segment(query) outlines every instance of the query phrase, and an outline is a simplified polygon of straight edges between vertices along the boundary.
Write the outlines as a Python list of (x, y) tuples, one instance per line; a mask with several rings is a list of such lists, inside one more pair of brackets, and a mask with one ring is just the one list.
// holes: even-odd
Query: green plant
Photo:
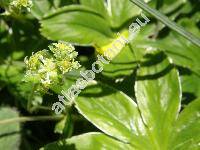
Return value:
[(24, 80), (24, 81), (33, 83), (35, 87), (35, 91), (42, 92), (42, 91), (47, 92), (50, 87), (54, 86), (59, 83), (59, 80), (61, 80), (63, 75), (64, 74), (74, 69), (78, 69), (81, 65), (74, 59), (77, 57), (78, 53), (74, 51), (75, 49), (72, 45), (65, 43), (60, 42), (58, 43), (54, 43), (49, 46), (49, 50), (43, 50), (36, 53), (32, 55), (29, 59), (25, 58), (25, 63), (27, 67), (26, 74)]
[[(23, 149), (34, 150), (40, 148), (44, 150), (81, 149), (88, 150), (92, 149), (107, 150), (124, 149), (151, 150), (198, 150), (200, 141), (200, 72), (199, 33), (200, 15), (198, 10), (199, 2), (191, 0), (144, 0), (40, 0), (6, 0), (0, 2), (0, 98), (0, 149)], [(103, 71), (95, 75), (95, 81), (89, 82), (87, 88), (82, 90), (77, 99), (73, 100), (73, 104), (64, 106), (62, 114), (55, 115), (51, 105), (65, 98), (61, 97), (62, 91), (70, 88), (80, 77), (80, 71), (90, 70), (93, 64), (97, 59), (97, 54), (103, 54), (108, 48), (112, 47), (114, 42), (119, 40), (120, 36), (127, 37), (129, 33), (129, 26), (139, 18), (142, 22), (141, 13), (145, 14), (150, 20), (146, 26), (141, 26), (140, 30), (134, 35), (134, 39), (116, 51), (110, 51), (110, 63), (103, 66)]]
[(32, 6), (32, 0), (7, 0), (0, 2), (0, 3), (5, 9), (5, 13), (4, 11), (3, 15), (12, 15), (14, 17), (21, 16), (19, 15), (23, 12), (24, 12), (28, 11), (29, 13)]
[[(116, 0), (110, 2), (110, 4), (104, 5), (104, 0), (100, 0), (98, 3), (94, 2), (90, 2), (87, 0), (82, 0), (80, 5), (72, 5), (64, 7), (52, 13), (46, 14), (41, 21), (41, 33), (46, 37), (51, 40), (65, 40), (73, 43), (79, 45), (91, 45), (95, 47), (97, 51), (104, 51), (105, 48), (117, 38), (117, 32), (124, 33), (128, 31), (128, 26), (132, 20), (132, 18), (138, 15), (141, 11), (140, 9), (129, 2), (130, 1), (125, 0), (119, 2)], [(122, 67), (121, 62), (130, 62), (134, 60), (140, 60), (144, 54), (148, 51), (148, 48), (153, 48), (162, 50), (166, 52), (173, 60), (176, 64), (193, 69), (193, 71), (197, 72), (199, 71), (189, 65), (191, 61), (193, 65), (199, 66), (199, 63), (196, 64), (196, 60), (199, 60), (199, 55), (195, 55), (199, 52), (199, 47), (192, 44), (188, 41), (179, 36), (174, 32), (176, 41), (170, 41), (171, 44), (167, 44), (164, 48), (160, 47), (159, 43), (152, 38), (147, 38), (152, 35), (153, 35), (155, 30), (160, 30), (163, 28), (151, 23), (151, 26), (144, 27), (140, 33), (136, 37), (128, 46), (121, 50), (121, 53), (126, 52), (125, 54), (118, 55), (113, 61), (116, 65), (109, 65), (109, 67), (105, 67), (104, 72), (114, 71), (118, 72), (117, 70)], [(176, 52), (169, 46), (176, 45)], [(187, 53), (187, 58), (180, 56), (184, 53)], [(193, 37), (185, 35), (192, 40)], [(198, 15), (193, 17), (198, 19)], [(193, 27), (191, 24), (191, 28), (195, 28), (195, 24)], [(167, 43), (165, 39), (163, 39), (164, 43)], [(187, 47), (192, 47), (189, 51)], [(111, 6), (111, 12), (108, 11)], [(173, 37), (165, 37), (170, 39)], [(194, 40), (194, 41), (198, 41), (198, 38)], [(67, 34), (62, 34), (63, 31)], [(132, 54), (133, 49), (135, 54)], [(161, 21), (165, 22), (166, 19)], [(180, 19), (180, 25), (182, 22)], [(176, 26), (172, 24), (171, 26)], [(185, 45), (184, 43), (189, 43)], [(84, 35), (87, 34), (87, 37)], [(120, 74), (124, 74), (124, 72)], [(98, 11), (103, 10), (105, 11)]]
[[(179, 76), (177, 71), (172, 64), (170, 64), (163, 52), (158, 54), (153, 54), (158, 58), (162, 58), (159, 63), (152, 63), (153, 59), (146, 58), (143, 62), (143, 64), (137, 72), (137, 80), (135, 84), (135, 91), (137, 102), (136, 103), (124, 93), (104, 85), (98, 84), (91, 85), (93, 90), (89, 87), (83, 92), (92, 95), (89, 97), (85, 97), (84, 94), (75, 101), (75, 106), (81, 114), (107, 135), (100, 133), (88, 133), (65, 140), (62, 140), (48, 145), (44, 147), (44, 150), (55, 149), (68, 149), (72, 148), (81, 149), (94, 149), (92, 148), (101, 149), (103, 148), (108, 149), (136, 149), (143, 150), (149, 149), (156, 150), (154, 149), (162, 150), (194, 149), (198, 149), (199, 137), (199, 116), (200, 104), (199, 98), (190, 104), (179, 114), (181, 102), (181, 88)], [(113, 94), (107, 94), (102, 91), (108, 91)], [(153, 65), (146, 65), (151, 63)]]

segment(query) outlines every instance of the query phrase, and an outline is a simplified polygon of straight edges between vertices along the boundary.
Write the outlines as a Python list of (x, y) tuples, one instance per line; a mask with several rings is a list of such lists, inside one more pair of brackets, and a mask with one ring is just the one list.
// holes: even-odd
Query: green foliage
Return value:
[(36, 87), (36, 91), (45, 91), (49, 89), (52, 86), (59, 83), (59, 79), (63, 76), (60, 76), (74, 69), (78, 69), (81, 65), (74, 59), (77, 57), (78, 53), (74, 51), (75, 49), (72, 45), (59, 42), (61, 43), (54, 43), (49, 46), (50, 51), (48, 50), (43, 50), (36, 53), (32, 55), (29, 59), (25, 58), (26, 69), (27, 67), (25, 78), (25, 82), (29, 82), (33, 83)]
[[(33, 150), (41, 148), (43, 150), (69, 149), (88, 150), (98, 149), (115, 150), (127, 149), (148, 150), (198, 150), (200, 139), (200, 59), (198, 43), (200, 34), (199, 29), (200, 20), (198, 8), (200, 1), (190, 0), (143, 0), (31, 0), (0, 0), (0, 125), (0, 149)], [(135, 33), (133, 39), (122, 47), (109, 52), (105, 58), (111, 59), (109, 64), (104, 64), (102, 73), (95, 74), (95, 81), (91, 82), (79, 95), (74, 101), (74, 105), (66, 107), (60, 116), (56, 116), (51, 109), (53, 104), (59, 101), (58, 95), (62, 96), (60, 91), (69, 89), (81, 77), (80, 72), (91, 69), (94, 62), (98, 59), (97, 54), (103, 55), (107, 49), (113, 47), (113, 43), (122, 36), (127, 38), (129, 34), (129, 25), (138, 18), (142, 21), (141, 13), (145, 14), (150, 20), (147, 25), (141, 27), (139, 31)], [(21, 118), (16, 110), (20, 112)]]
[(69, 139), (65, 141), (62, 141), (55, 143), (50, 144), (44, 148), (40, 149), (43, 150), (58, 150), (56, 149), (63, 150), (67, 149), (72, 150), (77, 149), (77, 150), (81, 149), (82, 150), (94, 149), (101, 150), (103, 144), (103, 148), (111, 150), (115, 150), (126, 149), (128, 150), (132, 148), (127, 144), (123, 143), (120, 143), (120, 142), (108, 137), (108, 136), (105, 135), (100, 133), (88, 133), (83, 135), (72, 137), (74, 138)]
[[(43, 35), (49, 39), (54, 40), (65, 40), (76, 44), (87, 44), (87, 45), (95, 43), (101, 43), (112, 38), (113, 35), (111, 30), (108, 25), (108, 24), (104, 19), (89, 8), (84, 6), (70, 5), (72, 6), (67, 6), (63, 8), (61, 8), (55, 12), (46, 16), (42, 21), (42, 27), (41, 31)], [(66, 34), (60, 34), (62, 33), (68, 33)], [(65, 18), (64, 20), (62, 19)], [(87, 35), (86, 37), (84, 36)]]
[(7, 0), (0, 2), (0, 5), (4, 7), (6, 10), (7, 11), (3, 14), (8, 15), (12, 15), (14, 16), (20, 14), (20, 13), (28, 11), (29, 12), (32, 6), (32, 0)]
[[(181, 89), (177, 70), (171, 65), (166, 57), (161, 52), (160, 60), (161, 62), (154, 63), (150, 66), (145, 60), (143, 65), (138, 71), (136, 85), (135, 85), (137, 104), (129, 97), (123, 93), (107, 86), (104, 86), (100, 84), (95, 84), (85, 90), (81, 97), (76, 100), (76, 107), (82, 115), (99, 129), (111, 137), (110, 138), (119, 142), (117, 149), (124, 146), (125, 142), (128, 145), (127, 149), (160, 149), (164, 150), (171, 149), (182, 149), (186, 143), (188, 148), (185, 149), (198, 149), (198, 145), (200, 134), (198, 126), (199, 122), (199, 113), (200, 109), (199, 100), (196, 100), (190, 104), (179, 114), (181, 101)], [(92, 149), (94, 143), (89, 140), (86, 142), (81, 138), (88, 135), (84, 134), (79, 137), (83, 140), (79, 141), (76, 136), (65, 141), (61, 141), (47, 145), (44, 149), (48, 150), (52, 148), (57, 149), (67, 148), (76, 149), (84, 149), (85, 145), (87, 149)], [(100, 149), (107, 145), (110, 145), (106, 138)], [(70, 141), (74, 139), (74, 147)], [(82, 147), (79, 148), (80, 142)]]
[(4, 149), (6, 148), (8, 150), (17, 150), (19, 149), (20, 141), (20, 124), (16, 122), (14, 123), (6, 124), (2, 124), (1, 120), (8, 119), (12, 119), (18, 117), (19, 115), (17, 111), (7, 107), (1, 107), (0, 110), (0, 142), (0, 149)]

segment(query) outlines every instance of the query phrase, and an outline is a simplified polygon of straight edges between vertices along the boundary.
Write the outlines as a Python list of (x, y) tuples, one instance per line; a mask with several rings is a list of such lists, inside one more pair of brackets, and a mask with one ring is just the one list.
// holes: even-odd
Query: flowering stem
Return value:
[(36, 89), (36, 85), (34, 84), (33, 83), (33, 88), (28, 98), (27, 109), (27, 110), (31, 112), (31, 104), (34, 93), (35, 89)]
[(185, 29), (180, 26), (179, 26), (174, 22), (169, 19), (169, 18), (158, 11), (154, 9), (153, 9), (146, 4), (143, 0), (129, 0), (133, 3), (150, 14), (167, 26), (181, 35), (194, 44), (200, 47), (200, 39), (189, 32), (185, 30)]

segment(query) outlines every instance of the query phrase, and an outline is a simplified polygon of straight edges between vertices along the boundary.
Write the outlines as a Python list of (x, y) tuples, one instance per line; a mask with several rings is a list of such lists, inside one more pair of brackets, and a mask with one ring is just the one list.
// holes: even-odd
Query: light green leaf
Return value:
[(80, 0), (80, 2), (81, 4), (89, 7), (95, 11), (100, 14), (104, 17), (106, 17), (104, 18), (108, 17), (108, 14), (105, 0), (97, 0), (99, 1), (95, 0)]
[(46, 16), (41, 22), (41, 27), (42, 25), (41, 31), (43, 35), (49, 39), (54, 40), (62, 40), (70, 42), (77, 44), (84, 44), (89, 45), (97, 43), (102, 44), (108, 43), (111, 37), (112, 39), (113, 34), (108, 24), (103, 18), (87, 7), (75, 5), (71, 5), (59, 9), (54, 13), (52, 13)]
[(138, 0), (132, 0), (130, 1), (144, 10), (149, 13), (157, 19), (167, 26), (171, 29), (175, 31), (183, 37), (189, 41), (190, 41), (197, 46), (200, 47), (200, 39), (184, 29), (184, 28), (178, 25), (174, 22), (169, 19), (169, 18), (158, 11), (148, 6), (144, 1)]
[[(200, 58), (200, 54), (199, 52), (200, 48), (197, 46), (196, 46), (190, 42), (178, 35), (177, 33), (173, 32), (171, 34), (162, 40), (157, 42), (157, 48), (166, 51), (167, 55), (172, 58), (174, 63), (181, 66), (186, 67), (189, 69), (190, 69), (200, 75), (200, 64), (199, 62)], [(200, 21), (199, 18), (200, 13), (198, 13), (195, 15), (190, 19), (183, 19), (179, 21), (179, 24), (185, 28), (189, 30), (197, 36), (200, 36), (200, 32), (196, 24)]]
[(54, 5), (47, 0), (34, 0), (33, 3), (33, 7), (31, 8), (31, 12), (35, 18), (36, 17), (37, 19), (41, 19), (44, 15), (45, 13), (52, 10), (53, 8), (54, 10)]
[[(172, 59), (174, 64), (182, 66), (192, 70), (193, 71), (198, 74), (200, 74), (200, 63), (199, 65), (200, 56), (199, 52), (200, 48), (191, 43), (191, 42), (180, 36), (175, 32), (170, 32), (170, 34), (164, 38), (157, 40), (149, 37), (155, 36), (155, 31), (157, 27), (154, 25), (149, 25), (144, 27), (143, 27), (137, 36), (131, 43), (132, 46), (138, 60), (141, 60), (145, 53), (158, 49), (163, 51)], [(197, 37), (198, 35), (199, 37), (200, 33), (194, 21), (191, 22), (189, 19), (183, 19), (178, 22), (184, 27), (189, 29), (192, 33), (196, 33)], [(192, 19), (198, 21), (199, 16), (198, 12)]]
[(158, 42), (157, 43), (157, 47), (162, 50), (164, 50), (167, 54), (168, 56), (172, 58), (174, 63), (181, 66), (188, 68), (199, 74), (200, 74), (200, 65), (199, 61), (200, 59), (200, 54), (199, 52), (200, 48), (191, 43), (183, 38), (179, 36), (174, 32), (171, 33), (171, 34), (164, 39)]
[(178, 150), (199, 150), (200, 146), (200, 123), (200, 99), (196, 99), (187, 106), (181, 113), (175, 125), (175, 128), (172, 133), (173, 135), (171, 139), (171, 144), (169, 148), (169, 149)]
[(163, 53), (156, 53), (156, 55), (146, 55), (147, 62), (146, 60), (140, 68), (137, 73), (137, 79), (135, 87), (137, 103), (143, 119), (145, 123), (149, 130), (149, 136), (151, 140), (153, 146), (155, 146), (154, 149), (166, 149), (170, 135), (171, 130), (176, 119), (179, 111), (181, 99), (181, 92), (178, 73), (171, 65), (166, 57)]
[(52, 12), (54, 11), (61, 6), (71, 4), (73, 3), (73, 0), (56, 0), (52, 1), (46, 0), (33, 0), (32, 3), (33, 1), (33, 5), (31, 9), (31, 13), (38, 19), (42, 19), (43, 16), (48, 12)]
[(86, 88), (83, 95), (78, 97), (76, 101), (75, 100), (76, 107), (82, 115), (92, 123), (98, 128), (107, 134), (125, 142), (130, 143), (135, 147), (142, 149), (148, 149), (150, 145), (147, 144), (147, 140), (145, 136), (146, 134), (145, 128), (141, 119), (137, 106), (132, 99), (131, 99), (123, 93), (102, 85), (93, 85)]
[[(139, 65), (141, 60), (151, 47), (148, 45), (148, 41), (152, 42), (151, 41), (149, 38), (155, 30), (155, 26), (153, 25), (149, 25), (142, 28), (141, 29), (136, 35), (134, 39), (122, 49), (119, 53), (109, 64), (105, 65), (104, 64), (104, 69), (102, 73), (104, 76), (105, 77), (99, 80), (103, 80), (107, 78), (108, 78), (109, 81), (106, 82), (108, 82), (112, 80), (115, 80), (114, 87), (116, 84), (117, 83), (123, 83), (127, 77), (128, 76), (130, 76), (134, 74), (135, 70)], [(129, 85), (127, 82), (125, 86), (126, 89), (130, 84), (131, 87), (131, 95), (133, 95), (133, 83), (131, 86), (129, 81)], [(131, 77), (132, 78), (131, 80), (135, 79), (132, 77)], [(122, 86), (117, 86), (120, 87)]]
[(133, 40), (129, 43), (130, 47), (131, 48), (133, 52), (135, 57), (135, 61), (141, 61), (145, 54), (150, 52), (154, 50), (156, 49), (149, 44), (149, 43), (153, 43), (152, 38), (150, 37), (155, 36), (156, 32), (155, 32), (157, 27), (156, 26), (155, 24), (149, 24), (146, 26), (142, 27)]
[[(117, 38), (112, 41), (115, 41), (99, 49), (101, 50), (96, 50), (101, 52), (100, 53), (107, 51), (112, 51), (117, 52), (117, 54), (108, 65), (104, 65), (104, 69), (102, 73), (104, 75), (108, 77), (111, 77), (115, 79), (119, 78), (122, 79), (127, 76), (133, 73), (136, 68), (139, 64), (144, 55), (147, 51), (146, 49), (147, 49), (151, 46), (149, 46), (147, 41), (149, 40), (151, 42), (149, 38), (148, 38), (155, 29), (155, 26), (151, 25), (147, 25), (149, 26), (142, 27), (140, 31), (136, 33), (134, 38), (130, 43), (123, 45), (119, 51), (113, 46), (116, 41), (118, 40)], [(125, 37), (128, 37), (128, 31), (126, 30), (120, 33)]]
[(95, 133), (89, 133), (78, 136), (75, 136), (69, 139), (61, 141), (46, 145), (45, 147), (40, 150), (95, 150), (104, 150), (102, 149), (109, 150), (120, 150), (124, 149), (128, 150), (132, 149), (130, 145), (128, 144), (123, 143), (105, 135), (100, 133)]
[[(3, 149), (10, 150), (19, 150), (20, 140), (20, 124), (18, 123), (12, 123), (8, 124), (0, 124), (0, 149), (3, 150)], [(17, 111), (14, 110), (10, 108), (2, 107), (0, 109), (0, 123), (2, 120), (15, 118), (19, 116)]]
[[(118, 28), (125, 24), (126, 22), (135, 16), (139, 15), (141, 13), (141, 9), (140, 9), (136, 6), (132, 5), (132, 3), (128, 0), (97, 0), (81, 0), (81, 3), (89, 7), (95, 11), (99, 13), (107, 19), (110, 24), (113, 28)], [(145, 0), (147, 1), (149, 0)]]
[(134, 5), (128, 0), (108, 0), (107, 3), (107, 8), (109, 16), (110, 16), (111, 24), (112, 27), (117, 28), (121, 26), (127, 21), (135, 16), (139, 15), (141, 13), (141, 9), (135, 5)]
[(125, 46), (121, 51), (109, 64), (105, 65), (104, 64), (104, 69), (102, 73), (104, 75), (109, 76), (107, 77), (118, 78), (122, 78), (126, 76), (131, 74), (137, 66), (137, 62), (135, 61), (136, 59), (133, 51), (130, 46)]
[(133, 97), (134, 95), (133, 90), (134, 92), (134, 87), (135, 79), (134, 77), (136, 69), (138, 65), (138, 61), (137, 63), (134, 53), (134, 50), (136, 49), (132, 49), (128, 44), (126, 47), (122, 49), (120, 53), (108, 64), (105, 64), (103, 68), (102, 74), (100, 76), (97, 80), (101, 82), (105, 83), (121, 91), (125, 92), (128, 96)]

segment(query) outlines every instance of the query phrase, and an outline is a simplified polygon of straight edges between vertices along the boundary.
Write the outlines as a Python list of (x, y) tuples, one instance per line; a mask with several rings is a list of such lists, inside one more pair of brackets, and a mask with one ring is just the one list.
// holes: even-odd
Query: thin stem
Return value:
[(194, 44), (200, 47), (200, 39), (184, 29), (183, 27), (179, 26), (174, 22), (169, 19), (169, 18), (158, 11), (154, 9), (153, 9), (146, 4), (143, 0), (129, 0), (133, 3), (150, 14), (167, 26), (181, 35)]
[(9, 119), (2, 120), (0, 121), (0, 125), (2, 124), (6, 124), (16, 122), (24, 122), (39, 121), (53, 121), (60, 120), (65, 116), (61, 115), (56, 115), (58, 116), (34, 116), (20, 117)]

